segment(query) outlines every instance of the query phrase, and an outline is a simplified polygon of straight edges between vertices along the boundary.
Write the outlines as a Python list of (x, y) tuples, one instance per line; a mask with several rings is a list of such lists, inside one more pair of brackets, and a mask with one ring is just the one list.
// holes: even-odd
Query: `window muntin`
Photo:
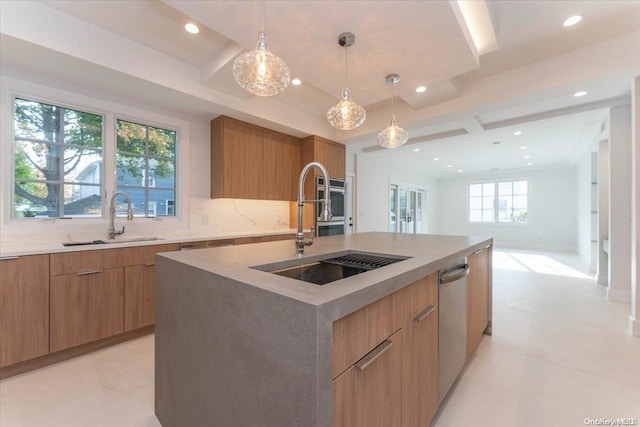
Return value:
[(102, 215), (102, 200), (103, 116), (59, 106), (16, 97), (14, 101), (14, 179), (13, 218), (37, 217), (94, 217)]
[[(158, 216), (175, 216), (176, 184), (176, 149), (177, 135), (175, 131), (127, 121), (118, 119), (116, 123), (117, 144), (116, 151), (116, 183), (117, 191), (124, 191), (131, 197), (135, 216), (153, 217)], [(171, 207), (167, 202), (172, 200)]]
[(469, 184), (468, 189), (468, 222), (473, 223), (515, 223), (526, 224), (528, 216), (528, 180), (519, 180), (517, 181), (506, 181), (483, 183), (477, 183)]

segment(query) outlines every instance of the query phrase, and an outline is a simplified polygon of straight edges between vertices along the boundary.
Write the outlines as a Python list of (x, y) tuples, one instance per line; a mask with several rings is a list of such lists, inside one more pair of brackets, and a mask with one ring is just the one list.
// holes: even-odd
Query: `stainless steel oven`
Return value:
[[(332, 217), (331, 221), (326, 222), (320, 221), (319, 216), (321, 212), (321, 204), (318, 202), (317, 215), (317, 237), (336, 235), (340, 235), (345, 234), (345, 181), (337, 179), (330, 179), (330, 194)], [(323, 177), (317, 177), (317, 186), (316, 195), (317, 200), (321, 200), (325, 198), (324, 191), (324, 181)]]

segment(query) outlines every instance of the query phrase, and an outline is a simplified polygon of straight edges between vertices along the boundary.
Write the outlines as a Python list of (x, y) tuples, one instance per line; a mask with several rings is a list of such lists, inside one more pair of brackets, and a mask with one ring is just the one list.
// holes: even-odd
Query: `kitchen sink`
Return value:
[[(271, 270), (266, 270), (267, 272), (278, 275), (319, 285), (323, 285), (335, 281), (363, 273), (405, 260), (411, 257), (376, 254), (375, 253), (353, 252), (337, 256), (332, 256), (328, 258), (309, 263)], [(252, 267), (260, 269), (267, 266)]]
[(128, 243), (137, 242), (144, 242), (149, 241), (164, 240), (157, 237), (135, 237), (133, 238), (126, 238), (111, 240), (103, 240), (81, 241), (67, 242), (63, 242), (62, 245), (66, 247), (75, 246), (97, 245), (108, 244)]

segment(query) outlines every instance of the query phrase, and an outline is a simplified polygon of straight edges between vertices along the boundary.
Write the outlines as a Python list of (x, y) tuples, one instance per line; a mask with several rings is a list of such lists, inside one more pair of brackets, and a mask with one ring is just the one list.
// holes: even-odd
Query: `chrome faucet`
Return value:
[(109, 208), (110, 216), (110, 226), (108, 232), (108, 239), (115, 239), (116, 236), (124, 233), (124, 225), (120, 231), (115, 229), (114, 224), (115, 214), (116, 210), (115, 205), (115, 200), (118, 195), (121, 195), (125, 197), (128, 206), (127, 211), (127, 220), (129, 221), (133, 220), (133, 214), (131, 200), (127, 194), (123, 192), (116, 192), (112, 197), (110, 203), (110, 210)]
[[(304, 247), (313, 244), (313, 226), (312, 228), (311, 237), (308, 239), (305, 238), (303, 230), (303, 211), (304, 203), (313, 202), (322, 202), (322, 212), (320, 218), (321, 221), (329, 221), (332, 216), (331, 209), (330, 190), (329, 185), (330, 183), (327, 170), (323, 165), (317, 162), (311, 162), (304, 167), (299, 177), (298, 200), (298, 225), (295, 242), (296, 250), (296, 256), (300, 257), (304, 256)], [(318, 168), (321, 172), (324, 179), (324, 193), (326, 198), (321, 200), (305, 200), (304, 195), (304, 185), (307, 174), (312, 167)]]

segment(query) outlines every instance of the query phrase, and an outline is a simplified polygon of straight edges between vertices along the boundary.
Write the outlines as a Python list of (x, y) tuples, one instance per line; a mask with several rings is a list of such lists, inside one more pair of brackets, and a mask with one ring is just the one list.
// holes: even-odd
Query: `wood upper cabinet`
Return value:
[(36, 255), (32, 256), (10, 257), (0, 260), (0, 367), (6, 366), (48, 354), (49, 350), (49, 255)]
[[(346, 171), (346, 151), (345, 146), (336, 142), (313, 135), (302, 139), (302, 162), (301, 167), (313, 161), (319, 162), (326, 167), (330, 177), (344, 180)], [(318, 171), (314, 170), (315, 176), (319, 175)]]
[[(111, 336), (123, 332), (124, 286), (124, 268), (112, 268), (101, 270), (94, 270), (51, 277), (50, 282), (51, 337), (50, 344), (51, 353)], [(76, 253), (79, 258), (84, 255)]]
[(492, 255), (492, 247), (491, 246), (475, 252), (467, 257), (470, 270), (467, 280), (467, 359), (473, 354), (479, 345), (489, 321), (489, 310)]
[[(438, 275), (435, 273), (425, 278), (420, 289), (415, 291), (428, 294), (428, 303), (413, 312), (412, 318), (403, 326), (402, 377), (402, 427), (426, 427), (436, 413), (438, 406), (438, 307), (437, 303)], [(415, 298), (408, 300), (414, 302)]]
[(379, 427), (400, 426), (402, 418), (401, 408), (402, 404), (402, 359), (403, 331), (400, 330), (385, 340), (364, 357), (333, 381), (333, 427)]
[(278, 200), (294, 200), (300, 168), (300, 139), (224, 116), (220, 116), (211, 122), (211, 198), (228, 198)]

